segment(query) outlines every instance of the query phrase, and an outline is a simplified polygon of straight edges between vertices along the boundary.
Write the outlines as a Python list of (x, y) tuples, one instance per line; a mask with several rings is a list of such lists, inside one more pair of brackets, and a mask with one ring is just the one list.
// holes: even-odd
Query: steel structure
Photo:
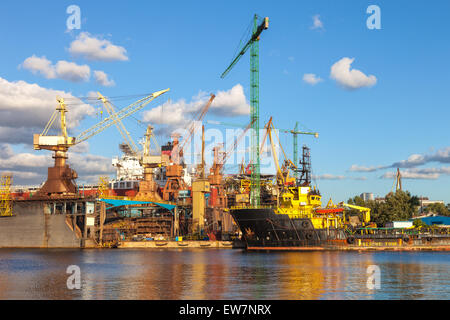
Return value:
[[(66, 120), (67, 107), (63, 98), (57, 98), (58, 106), (41, 134), (35, 134), (33, 138), (34, 149), (39, 150), (43, 149), (47, 150), (54, 151), (54, 155), (55, 163), (54, 167), (48, 168), (48, 178), (44, 185), (38, 192), (38, 197), (73, 197), (77, 192), (77, 187), (74, 180), (78, 177), (76, 172), (69, 167), (66, 163), (68, 149), (73, 146), (80, 143), (101, 132), (116, 123), (140, 110), (153, 100), (171, 89), (167, 89), (156, 92), (144, 98), (117, 112), (111, 113), (110, 116), (82, 133), (77, 137), (69, 137), (67, 133)], [(47, 135), (59, 112), (61, 123), (61, 130), (60, 135), (52, 136)]]
[(11, 192), (12, 176), (7, 174), (2, 174), (1, 178), (0, 179), (0, 216), (4, 217), (7, 216), (11, 216), (13, 215), (11, 198)]
[[(294, 130), (290, 130), (280, 129), (278, 130), (285, 133), (289, 133), (293, 135), (293, 159), (295, 166), (298, 166), (299, 162), (298, 155), (298, 136), (299, 134), (308, 135), (314, 135), (315, 139), (319, 137), (319, 134), (316, 132), (308, 132), (298, 131), (298, 123), (297, 121)], [(294, 170), (294, 175), (297, 179), (298, 177), (298, 170)]]
[(261, 189), (260, 180), (260, 167), (259, 144), (259, 43), (261, 32), (269, 28), (269, 19), (267, 16), (260, 24), (260, 19), (255, 13), (253, 20), (253, 27), (250, 39), (247, 42), (239, 51), (239, 52), (228, 67), (220, 77), (224, 78), (246, 52), (250, 48), (250, 95), (251, 117), (252, 124), (251, 145), (251, 162), (252, 166), (251, 181), (251, 193), (250, 197), (251, 205), (255, 206), (259, 206), (260, 202), (260, 193)]

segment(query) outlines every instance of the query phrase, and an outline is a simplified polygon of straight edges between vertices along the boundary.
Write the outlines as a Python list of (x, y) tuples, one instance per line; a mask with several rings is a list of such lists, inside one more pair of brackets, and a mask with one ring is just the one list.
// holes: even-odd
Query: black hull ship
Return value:
[[(255, 206), (231, 207), (230, 212), (241, 231), (248, 250), (361, 250), (365, 249), (394, 250), (450, 250), (450, 228), (430, 228), (426, 229), (408, 228), (404, 229), (380, 228), (370, 221), (370, 209), (345, 203), (333, 204), (331, 198), (326, 206), (322, 207), (321, 194), (315, 187), (311, 187), (310, 172), (309, 149), (304, 147), (302, 176), (289, 184), (283, 183), (279, 189), (276, 201), (265, 206)], [(350, 216), (347, 209), (353, 209), (353, 213), (358, 212), (357, 219), (359, 223), (350, 223)], [(280, 180), (285, 183), (288, 179)]]

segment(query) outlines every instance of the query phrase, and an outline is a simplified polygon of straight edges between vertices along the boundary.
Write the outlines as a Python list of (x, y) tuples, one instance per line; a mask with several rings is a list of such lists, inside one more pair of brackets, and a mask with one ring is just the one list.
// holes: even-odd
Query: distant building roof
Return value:
[(432, 225), (441, 225), (450, 226), (450, 217), (445, 216), (441, 216), (437, 215), (438, 216), (432, 216), (417, 218), (423, 221), (426, 224), (431, 226)]

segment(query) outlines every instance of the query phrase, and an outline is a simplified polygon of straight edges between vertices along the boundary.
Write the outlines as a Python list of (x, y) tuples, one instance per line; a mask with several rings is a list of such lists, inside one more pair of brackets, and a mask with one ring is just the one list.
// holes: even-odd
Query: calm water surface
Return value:
[[(247, 252), (240, 250), (168, 250), (162, 251), (140, 250), (44, 250), (0, 249), (0, 299), (281, 299), (450, 299), (450, 253), (440, 252), (288, 252)], [(66, 283), (69, 276), (65, 271), (69, 265), (78, 265), (81, 270), (82, 286), (80, 290), (68, 290)], [(381, 289), (367, 289), (367, 268), (370, 264), (379, 266), (381, 273)]]

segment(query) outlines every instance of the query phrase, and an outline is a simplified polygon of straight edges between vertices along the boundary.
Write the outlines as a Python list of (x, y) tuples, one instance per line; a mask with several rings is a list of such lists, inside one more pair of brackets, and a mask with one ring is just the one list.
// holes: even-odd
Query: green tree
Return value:
[(426, 213), (430, 213), (430, 212), (445, 216), (450, 216), (450, 211), (448, 208), (448, 207), (441, 203), (432, 203), (423, 209), (424, 212)]
[(386, 195), (385, 202), (369, 201), (364, 202), (361, 198), (357, 196), (349, 200), (349, 204), (355, 204), (359, 206), (367, 207), (371, 209), (371, 220), (380, 226), (384, 225), (388, 222), (409, 220), (416, 213), (420, 203), (418, 196), (411, 196), (410, 192), (398, 191), (397, 192)]

